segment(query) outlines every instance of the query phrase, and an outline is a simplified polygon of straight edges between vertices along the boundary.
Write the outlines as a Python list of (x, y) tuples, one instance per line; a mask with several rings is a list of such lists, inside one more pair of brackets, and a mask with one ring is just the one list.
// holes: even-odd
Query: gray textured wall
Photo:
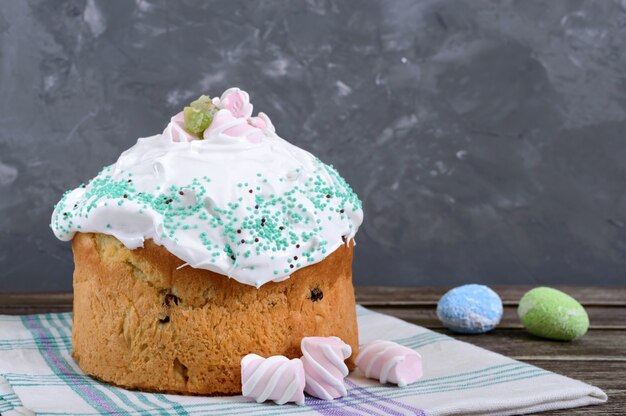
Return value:
[(52, 206), (64, 191), (90, 177), (140, 137), (160, 132), (171, 114), (202, 92), (216, 94), (233, 85), (250, 91), (256, 108), (271, 115), (281, 135), (336, 165), (365, 202), (366, 220), (357, 238), (356, 280), (361, 284), (455, 284), (463, 282), (621, 284), (626, 279), (626, 2), (612, 1), (285, 1), (244, 2), (88, 1), (0, 1), (0, 291), (70, 290), (72, 261), (69, 244), (56, 241), (48, 227)]

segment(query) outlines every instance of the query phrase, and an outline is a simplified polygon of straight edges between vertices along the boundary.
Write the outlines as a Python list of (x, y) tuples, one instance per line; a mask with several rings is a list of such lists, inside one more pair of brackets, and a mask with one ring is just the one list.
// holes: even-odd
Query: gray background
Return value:
[(250, 91), (256, 109), (270, 114), (281, 135), (335, 165), (363, 199), (366, 219), (357, 239), (356, 284), (457, 284), (468, 282), (548, 284), (624, 284), (626, 261), (626, 2), (612, 1), (266, 1), (262, 2), (0, 1), (0, 291), (58, 291), (71, 289), (72, 258), (69, 244), (56, 241), (48, 227), (52, 206), (66, 189), (79, 185), (133, 144), (137, 137), (160, 133), (170, 116), (201, 93), (217, 94), (231, 85)]

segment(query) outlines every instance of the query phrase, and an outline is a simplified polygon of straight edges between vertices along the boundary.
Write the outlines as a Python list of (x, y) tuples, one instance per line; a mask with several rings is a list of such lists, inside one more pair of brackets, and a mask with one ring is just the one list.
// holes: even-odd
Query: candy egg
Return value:
[(555, 340), (570, 341), (582, 336), (587, 332), (589, 325), (589, 318), (583, 306), (573, 298), (565, 293), (555, 289), (546, 287), (539, 287), (529, 291), (520, 300), (518, 308), (518, 315), (522, 323), (529, 332), (537, 336)]
[(486, 286), (475, 284), (469, 284), (452, 289), (442, 296), (437, 305), (437, 315), (445, 327), (455, 332), (473, 334), (484, 333), (489, 331), (496, 327), (502, 318), (503, 310), (502, 302), (500, 298), (493, 290)]

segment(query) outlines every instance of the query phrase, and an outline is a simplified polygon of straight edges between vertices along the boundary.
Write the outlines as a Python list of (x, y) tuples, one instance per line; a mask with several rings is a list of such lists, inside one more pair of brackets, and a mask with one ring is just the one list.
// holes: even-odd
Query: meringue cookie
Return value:
[(305, 372), (306, 381), (305, 392), (312, 396), (325, 400), (331, 400), (347, 395), (347, 391), (344, 383), (344, 378), (348, 375), (349, 371), (344, 361), (351, 356), (352, 351), (350, 346), (337, 337), (304, 337), (301, 342), (301, 348), (303, 355), (302, 360)]
[(402, 388), (418, 380), (423, 376), (422, 359), (421, 355), (416, 351), (393, 342), (383, 340), (379, 340), (368, 344), (362, 348), (356, 358), (356, 364), (366, 377), (377, 379), (383, 384), (388, 382), (396, 384)]
[(300, 359), (289, 359), (283, 356), (273, 356), (265, 358), (255, 354), (247, 354), (241, 361), (242, 396), (254, 398), (258, 404), (269, 399), (280, 405), (290, 402), (294, 402), (299, 405), (304, 405), (304, 395), (305, 377), (303, 365)]

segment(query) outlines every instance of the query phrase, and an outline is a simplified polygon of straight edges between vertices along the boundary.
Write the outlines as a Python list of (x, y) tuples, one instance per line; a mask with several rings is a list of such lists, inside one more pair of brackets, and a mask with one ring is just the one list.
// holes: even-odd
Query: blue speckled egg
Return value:
[(502, 318), (503, 310), (502, 302), (498, 294), (488, 287), (483, 285), (473, 284), (469, 284), (454, 288), (442, 296), (437, 305), (437, 315), (445, 327), (455, 332), (471, 334), (485, 333), (491, 330), (497, 326)]

